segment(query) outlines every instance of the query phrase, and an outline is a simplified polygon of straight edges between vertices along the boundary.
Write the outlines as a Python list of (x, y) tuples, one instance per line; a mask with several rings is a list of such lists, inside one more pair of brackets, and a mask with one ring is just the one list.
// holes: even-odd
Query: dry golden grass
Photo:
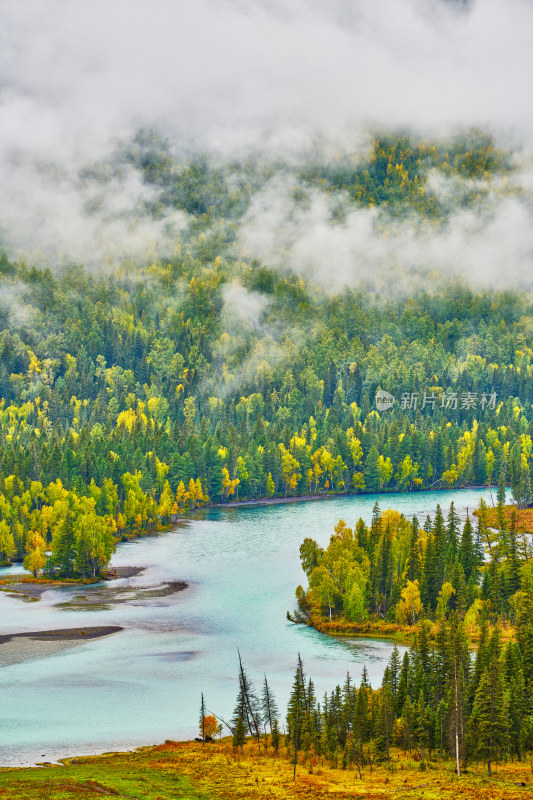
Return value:
[(312, 616), (313, 627), (322, 632), (334, 636), (367, 636), (389, 638), (400, 640), (408, 640), (413, 637), (418, 629), (418, 626), (407, 625), (381, 620), (371, 620), (355, 623), (343, 618), (330, 621), (323, 618)]
[(528, 763), (514, 763), (498, 766), (492, 779), (488, 779), (482, 765), (476, 770), (475, 765), (458, 781), (451, 763), (430, 763), (423, 772), (417, 763), (398, 751), (393, 752), (392, 768), (382, 765), (364, 768), (361, 780), (353, 770), (333, 769), (321, 759), (315, 758), (298, 765), (296, 781), (292, 779), (292, 765), (284, 756), (258, 754), (256, 744), (249, 742), (242, 753), (234, 753), (230, 741), (204, 745), (196, 743), (168, 743), (130, 753), (75, 759), (77, 763), (37, 770), (0, 770), (0, 797), (12, 800), (69, 800), (82, 797), (95, 798), (130, 797), (139, 800), (165, 800), (172, 798), (207, 800), (346, 800), (352, 798), (375, 800), (387, 797), (423, 798), (427, 800), (462, 798), (502, 800), (531, 797), (533, 792), (532, 766)]
[[(513, 510), (517, 515), (517, 528), (519, 532), (533, 533), (533, 508), (519, 509), (514, 505), (506, 505), (503, 510), (504, 519), (509, 526)], [(498, 508), (487, 508), (487, 522), (490, 527), (499, 528)], [(477, 509), (474, 513), (479, 516)]]

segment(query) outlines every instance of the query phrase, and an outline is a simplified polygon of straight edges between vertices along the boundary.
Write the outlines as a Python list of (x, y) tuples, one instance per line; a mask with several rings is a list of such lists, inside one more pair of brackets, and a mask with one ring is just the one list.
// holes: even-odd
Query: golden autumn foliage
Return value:
[(405, 795), (416, 800), (456, 800), (458, 795), (469, 800), (521, 800), (529, 795), (533, 783), (530, 763), (516, 762), (501, 765), (489, 782), (482, 769), (474, 765), (458, 781), (451, 762), (432, 761), (423, 764), (398, 750), (392, 750), (391, 765), (375, 762), (363, 770), (361, 779), (356, 772), (331, 767), (329, 761), (312, 756), (300, 759), (295, 780), (293, 782), (293, 766), (282, 747), (277, 757), (271, 747), (259, 754), (255, 743), (246, 743), (243, 753), (234, 751), (228, 739), (205, 746), (189, 742), (171, 742), (130, 752), (65, 760), (63, 766), (51, 766), (46, 769), (9, 769), (0, 771), (0, 797), (12, 800), (73, 800), (82, 797), (134, 797), (140, 800), (165, 800), (172, 797), (182, 797), (188, 800), (317, 800), (378, 800)]
[[(517, 528), (517, 532), (533, 534), (533, 508), (520, 509), (513, 505), (506, 505), (503, 509), (503, 518), (506, 524), (510, 525), (513, 512), (516, 514)], [(498, 507), (494, 507), (486, 509), (486, 518), (487, 524), (491, 527), (498, 528), (500, 523), (498, 515)], [(479, 514), (475, 511), (476, 516)]]

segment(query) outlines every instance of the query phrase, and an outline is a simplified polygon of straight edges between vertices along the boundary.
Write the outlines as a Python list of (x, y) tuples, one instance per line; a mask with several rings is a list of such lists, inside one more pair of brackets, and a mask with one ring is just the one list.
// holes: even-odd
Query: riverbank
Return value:
[(85, 641), (108, 636), (123, 630), (122, 626), (91, 626), (65, 629), (57, 629), (41, 631), (20, 632), (0, 635), (0, 666), (6, 666), (21, 663), (33, 659), (54, 655), (81, 644)]
[(104, 581), (110, 581), (135, 577), (144, 571), (145, 567), (119, 567), (106, 570), (103, 575), (93, 578), (77, 579), (69, 578), (59, 579), (37, 578), (31, 576), (19, 575), (7, 576), (0, 580), (0, 591), (6, 592), (10, 596), (28, 600), (39, 600), (45, 592), (60, 588), (71, 588), (76, 589), (86, 586), (93, 586)]
[(413, 639), (418, 629), (418, 626), (408, 625), (401, 625), (397, 623), (382, 621), (367, 621), (355, 623), (347, 620), (323, 620), (313, 619), (312, 627), (322, 633), (335, 637), (353, 637), (390, 639), (405, 643), (410, 643)]
[[(361, 492), (355, 492), (337, 493), (333, 492), (308, 495), (279, 496), (246, 500), (239, 500), (222, 503), (216, 503), (204, 506), (208, 508), (221, 508), (225, 509), (260, 506), (280, 505), (313, 501), (332, 500), (347, 497), (355, 497), (364, 498), (373, 495), (377, 497), (392, 497), (405, 492), (383, 490), (377, 493)], [(414, 495), (426, 492), (433, 492), (431, 493), (470, 490), (489, 491), (498, 487), (494, 484), (488, 485), (466, 485), (458, 487), (448, 488), (437, 487), (414, 489), (409, 493)]]
[(491, 779), (487, 779), (485, 765), (470, 765), (467, 773), (458, 779), (451, 761), (429, 761), (421, 763), (416, 756), (408, 756), (394, 747), (391, 752), (391, 764), (374, 760), (371, 767), (364, 765), (360, 778), (356, 770), (335, 768), (324, 758), (312, 756), (305, 763), (302, 755), (293, 781), (293, 766), (284, 748), (276, 755), (271, 747), (258, 753), (256, 742), (249, 741), (242, 752), (235, 752), (229, 739), (204, 745), (193, 742), (167, 742), (161, 745), (141, 748), (135, 751), (63, 760), (61, 766), (48, 766), (44, 768), (0, 769), (0, 795), (15, 800), (40, 800), (44, 798), (68, 800), (83, 797), (127, 797), (139, 800), (163, 800), (174, 796), (192, 800), (308, 800), (358, 798), (369, 800), (379, 800), (406, 791), (412, 799), (455, 800), (458, 794), (477, 800), (519, 800), (531, 791), (531, 768), (528, 762), (513, 762), (499, 765)]
[[(516, 529), (518, 533), (522, 533), (533, 534), (533, 508), (520, 509), (515, 504), (503, 506), (503, 519), (508, 528), (511, 523), (512, 515), (516, 514)], [(500, 524), (498, 508), (487, 508), (486, 517), (489, 527), (499, 529)]]

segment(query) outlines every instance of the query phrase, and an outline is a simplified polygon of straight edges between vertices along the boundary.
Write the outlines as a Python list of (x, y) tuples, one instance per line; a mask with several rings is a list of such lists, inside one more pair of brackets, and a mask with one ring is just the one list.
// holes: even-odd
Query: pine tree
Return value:
[(504, 690), (504, 679), (500, 653), (501, 647), (499, 637), (499, 630), (495, 628), (488, 645), (489, 659), (488, 666), (484, 669), (475, 694), (472, 712), (470, 719), (470, 740), (473, 751), (479, 758), (483, 758), (487, 764), (488, 775), (492, 775), (492, 764), (496, 757), (498, 750), (505, 746), (507, 733), (507, 708)]
[(288, 705), (287, 714), (288, 740), (290, 743), (293, 753), (293, 778), (295, 781), (298, 754), (302, 744), (302, 729), (306, 707), (306, 693), (305, 678), (302, 661), (299, 653), (298, 660)]
[(256, 738), (258, 743), (258, 748), (260, 745), (260, 732), (261, 710), (252, 680), (250, 679), (243, 666), (240, 652), (238, 652), (239, 662), (239, 690), (233, 716), (234, 727), (236, 728), (238, 719), (241, 718), (245, 726), (245, 731)]
[(199, 727), (203, 746), (205, 743), (205, 724), (206, 710), (203, 693), (201, 693), (201, 703), (200, 712)]
[(243, 751), (243, 746), (246, 741), (246, 726), (242, 717), (240, 714), (237, 718), (233, 734), (233, 749), (236, 750), (240, 747), (241, 751)]
[(273, 722), (279, 715), (277, 704), (274, 696), (269, 686), (265, 675), (262, 689), (261, 706), (263, 724), (266, 731), (266, 726), (268, 725), (271, 732), (273, 727)]
[(460, 524), (460, 519), (455, 509), (454, 503), (452, 500), (447, 519), (446, 535), (447, 541), (447, 558), (450, 562), (454, 560), (459, 547), (458, 539)]

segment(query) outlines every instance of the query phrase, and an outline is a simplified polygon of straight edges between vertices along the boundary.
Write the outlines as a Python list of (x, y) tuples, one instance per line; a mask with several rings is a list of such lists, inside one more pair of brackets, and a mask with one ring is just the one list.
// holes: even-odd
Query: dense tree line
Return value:
[(533, 748), (533, 627), (527, 615), (523, 613), (517, 627), (517, 639), (503, 643), (500, 627), (489, 628), (486, 618), (482, 619), (478, 649), (474, 657), (469, 648), (467, 633), (458, 613), (454, 612), (448, 620), (441, 620), (434, 638), (429, 638), (427, 622), (421, 624), (412, 647), (402, 658), (395, 646), (379, 690), (372, 690), (364, 670), (360, 687), (355, 686), (348, 674), (344, 684), (325, 696), (322, 705), (318, 704), (312, 681), (305, 676), (299, 659), (287, 712), (287, 743), (294, 759), (298, 750), (307, 758), (314, 754), (330, 760), (333, 765), (361, 770), (375, 759), (390, 760), (393, 745), (425, 762), (435, 757), (454, 759), (458, 774), (472, 761), (485, 762), (490, 776), (493, 764), (508, 759), (522, 760)]
[[(533, 749), (533, 630), (531, 596), (517, 619), (516, 638), (503, 643), (501, 627), (489, 625), (486, 615), (481, 616), (479, 641), (475, 656), (471, 650), (465, 625), (457, 611), (440, 621), (433, 636), (430, 632), (430, 622), (420, 622), (412, 647), (402, 656), (395, 645), (379, 689), (371, 688), (365, 668), (358, 687), (348, 673), (343, 685), (324, 695), (321, 703), (317, 697), (312, 679), (305, 675), (302, 660), (298, 659), (287, 710), (284, 742), (296, 772), (297, 763), (314, 764), (321, 758), (330, 762), (333, 767), (358, 770), (359, 776), (376, 761), (391, 761), (392, 749), (399, 748), (405, 757), (416, 758), (423, 769), (432, 760), (451, 759), (459, 776), (471, 763), (486, 763), (489, 776), (495, 763), (511, 760), (524, 760)], [(278, 751), (281, 741), (277, 707), (265, 677), (261, 702), (241, 664), (238, 698), (230, 727), (235, 748), (242, 747), (248, 735)]]
[[(189, 220), (171, 257), (152, 264), (125, 264), (97, 274), (73, 265), (51, 270), (0, 257), (0, 560), (28, 558), (29, 569), (38, 574), (44, 553), (53, 552), (47, 568), (55, 574), (91, 574), (106, 562), (112, 543), (121, 536), (149, 530), (203, 503), (293, 494), (400, 491), (508, 481), (522, 506), (531, 500), (533, 355), (530, 301), (525, 295), (475, 292), (458, 284), (402, 300), (386, 301), (349, 288), (333, 296), (290, 272), (275, 270), (242, 252), (237, 234), (254, 192), (287, 166), (255, 163), (216, 164), (206, 158), (177, 158), (165, 142), (146, 132), (120, 154), (123, 163), (135, 163), (158, 199), (146, 212), (158, 216), (166, 206), (182, 210)], [(344, 175), (340, 164), (317, 158), (304, 169), (292, 169), (305, 203), (305, 186), (348, 196), (351, 203), (396, 206), (401, 195), (413, 213), (428, 214), (430, 170), (469, 179), (509, 173), (509, 159), (481, 137), (435, 146), (404, 138), (376, 139), (368, 159)], [(379, 414), (373, 400), (378, 389), (391, 392), (397, 399), (393, 409)], [(89, 528), (102, 531), (85, 566), (82, 543)], [(59, 529), (70, 542), (69, 558), (56, 557)], [(448, 210), (439, 208), (434, 214), (443, 220)]]

